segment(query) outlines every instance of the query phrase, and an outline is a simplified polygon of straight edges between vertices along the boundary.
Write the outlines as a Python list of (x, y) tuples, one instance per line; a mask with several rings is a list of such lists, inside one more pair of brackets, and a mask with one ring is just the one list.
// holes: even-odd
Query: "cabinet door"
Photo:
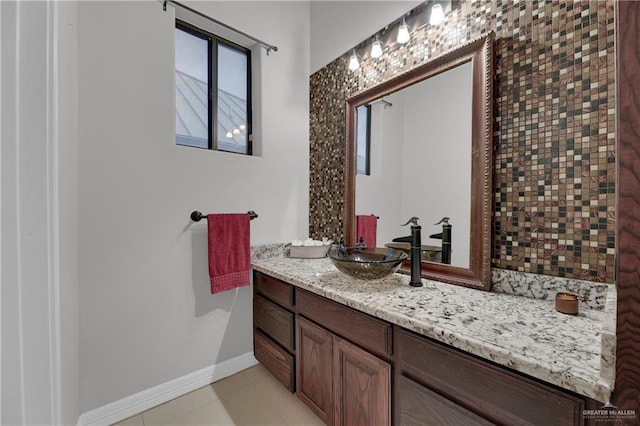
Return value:
[(333, 363), (334, 371), (334, 425), (346, 426), (359, 425), (371, 425), (382, 426), (391, 424), (390, 389), (391, 371), (390, 364), (363, 350), (345, 340), (334, 336), (334, 359)]
[(332, 357), (332, 334), (301, 317), (296, 317), (296, 395), (311, 408), (326, 424), (331, 425), (333, 416), (331, 387)]

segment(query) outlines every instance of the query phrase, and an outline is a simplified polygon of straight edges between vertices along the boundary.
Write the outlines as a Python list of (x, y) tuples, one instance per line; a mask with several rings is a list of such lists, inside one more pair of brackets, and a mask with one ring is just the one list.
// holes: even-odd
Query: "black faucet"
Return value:
[(441, 262), (444, 264), (451, 264), (451, 256), (452, 230), (452, 226), (449, 222), (450, 218), (449, 217), (445, 217), (438, 222), (434, 224), (437, 225), (443, 223), (443, 232), (433, 234), (429, 236), (429, 238), (438, 239), (442, 239), (442, 245)]
[(412, 217), (409, 221), (401, 226), (405, 226), (411, 223), (411, 235), (406, 237), (401, 237), (391, 240), (394, 242), (406, 242), (410, 243), (411, 271), (410, 285), (416, 287), (420, 287), (423, 285), (421, 277), (421, 253), (422, 249), (421, 238), (421, 226), (418, 225), (418, 217)]

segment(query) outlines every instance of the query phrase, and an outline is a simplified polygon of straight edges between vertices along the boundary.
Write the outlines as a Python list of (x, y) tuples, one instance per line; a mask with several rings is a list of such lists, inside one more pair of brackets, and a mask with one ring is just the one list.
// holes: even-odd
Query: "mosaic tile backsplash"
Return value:
[(346, 99), (420, 65), (490, 31), (495, 31), (495, 122), (494, 141), (498, 147), (494, 155), (494, 218), (492, 266), (509, 270), (609, 283), (615, 282), (615, 122), (614, 1), (533, 1), (467, 0), (460, 3), (439, 26), (427, 26), (416, 31), (407, 45), (386, 47), (380, 59), (363, 58), (360, 69), (350, 72), (346, 66), (351, 50), (310, 77), (310, 237), (338, 238), (343, 234), (344, 204), (345, 115)]

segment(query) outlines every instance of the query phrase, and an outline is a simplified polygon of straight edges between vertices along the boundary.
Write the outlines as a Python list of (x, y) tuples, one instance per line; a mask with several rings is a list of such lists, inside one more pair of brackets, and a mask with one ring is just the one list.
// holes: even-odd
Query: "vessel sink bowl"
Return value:
[(346, 247), (340, 248), (336, 245), (332, 245), (328, 252), (328, 256), (339, 271), (358, 279), (365, 280), (374, 280), (383, 278), (396, 272), (409, 256), (403, 251), (391, 248), (366, 248)]

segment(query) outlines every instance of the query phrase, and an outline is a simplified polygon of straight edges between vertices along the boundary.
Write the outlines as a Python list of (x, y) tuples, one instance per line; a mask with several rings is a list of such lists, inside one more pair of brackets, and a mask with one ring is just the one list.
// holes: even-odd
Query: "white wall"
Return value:
[(404, 106), (402, 93), (398, 93), (384, 98), (394, 106), (385, 108), (384, 104), (377, 102), (372, 104), (371, 119), (371, 140), (370, 157), (371, 175), (356, 175), (356, 214), (373, 214), (379, 217), (377, 237), (377, 246), (382, 247), (397, 237), (408, 235), (409, 230), (400, 226), (408, 220), (402, 216), (402, 183), (404, 132)]
[(402, 0), (394, 1), (320, 1), (312, 0), (310, 12), (311, 50), (311, 73), (314, 73), (381, 29), (421, 3), (417, 0), (407, 1)]
[(78, 270), (78, 125), (77, 121), (78, 109), (77, 34), (77, 2), (55, 2), (55, 11), (54, 84), (56, 92), (56, 113), (54, 134), (57, 142), (59, 170), (59, 187), (58, 220), (59, 232), (58, 245), (59, 261), (60, 351), (60, 391), (62, 399), (61, 410), (61, 420), (63, 424), (72, 424), (76, 422), (80, 413), (79, 400), (79, 305)]
[[(68, 312), (63, 312), (59, 243), (59, 165), (58, 113), (55, 53), (57, 33), (59, 29), (54, 2), (0, 2), (1, 31), (0, 58), (1, 129), (0, 160), (1, 179), (0, 222), (1, 317), (0, 424), (58, 424), (76, 419), (77, 374), (69, 363), (77, 360), (64, 349), (60, 347), (61, 342), (73, 345), (78, 340), (72, 329), (61, 339), (61, 330), (77, 309), (77, 305)], [(70, 373), (70, 383), (63, 376)]]
[(192, 5), (205, 13), (280, 47), (278, 52), (259, 58), (261, 95), (253, 109), (262, 123), (255, 138), (260, 155), (251, 157), (176, 146), (174, 142), (173, 69), (173, 11), (163, 12), (160, 2), (80, 2), (78, 8), (79, 117), (78, 188), (80, 313), (81, 411), (87, 411), (189, 373), (252, 351), (251, 288), (210, 295), (206, 257), (206, 223), (191, 224), (188, 213), (196, 209), (205, 212), (244, 212), (253, 208), (261, 217), (251, 222), (251, 244), (281, 242), (305, 236), (308, 229), (308, 144), (309, 4), (305, 2), (197, 2)]
[(405, 146), (403, 164), (403, 203), (402, 210), (405, 216), (417, 216), (422, 220), (423, 244), (440, 245), (442, 240), (431, 240), (427, 236), (442, 231), (441, 225), (432, 225), (445, 216), (450, 217), (452, 226), (452, 264), (466, 268), (469, 264), (471, 165), (471, 64), (467, 63), (439, 75), (432, 77), (405, 91)]

